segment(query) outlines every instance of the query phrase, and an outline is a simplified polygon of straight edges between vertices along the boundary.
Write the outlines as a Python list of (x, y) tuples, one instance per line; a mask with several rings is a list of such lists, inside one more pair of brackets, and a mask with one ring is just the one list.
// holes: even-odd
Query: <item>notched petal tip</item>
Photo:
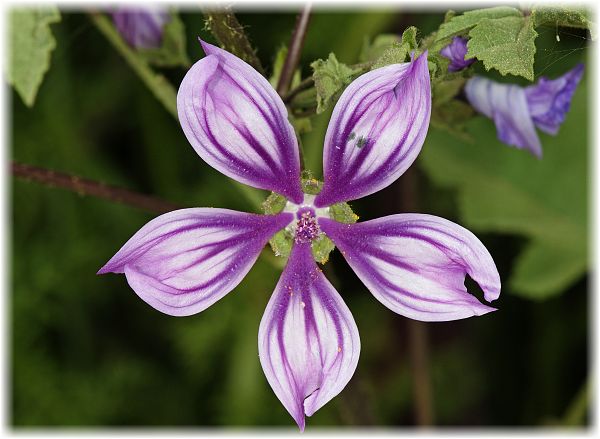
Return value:
[(465, 279), (467, 274), (482, 288), (486, 301), (490, 302), (498, 298), (500, 293), (500, 278), (492, 257), (484, 246), (471, 232), (445, 219), (429, 215), (411, 214), (401, 214), (349, 225), (343, 225), (328, 219), (320, 219), (319, 224), (324, 233), (333, 240), (355, 272), (375, 297), (394, 312), (416, 320), (429, 321), (450, 321), (488, 313), (496, 309), (481, 302), (466, 290)]

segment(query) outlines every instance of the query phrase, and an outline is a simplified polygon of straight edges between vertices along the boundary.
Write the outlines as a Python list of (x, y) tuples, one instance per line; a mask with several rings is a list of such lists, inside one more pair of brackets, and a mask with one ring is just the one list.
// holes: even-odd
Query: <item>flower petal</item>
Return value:
[(584, 65), (579, 63), (578, 65), (557, 79), (552, 80), (542, 77), (536, 85), (529, 86), (525, 88), (525, 93), (529, 110), (534, 123), (540, 130), (553, 135), (557, 134), (560, 126), (564, 122), (566, 114), (569, 110), (572, 97), (583, 75)]
[(428, 129), (431, 109), (431, 93), (426, 51), (417, 59), (410, 63), (395, 64), (374, 70), (359, 77), (348, 86), (335, 106), (325, 139), (324, 156), (324, 186), (314, 202), (319, 208), (343, 201), (357, 199), (373, 193), (391, 184), (411, 165), (420, 151)]
[(481, 303), (467, 291), (464, 285), (465, 274), (469, 274), (481, 287), (488, 302), (499, 298), (500, 288), (500, 278), (495, 265), (488, 251), (472, 233), (454, 223), (439, 217), (421, 214), (399, 214), (350, 225), (323, 218), (319, 220), (320, 227), (334, 242), (358, 276), (379, 301), (395, 312), (413, 319), (427, 321), (449, 321), (487, 313), (495, 309)]
[(138, 7), (134, 8), (128, 7), (121, 7), (112, 13), (113, 20), (117, 29), (130, 46), (142, 49), (156, 48), (161, 45), (163, 33), (163, 28), (171, 18), (166, 9), (155, 7)]
[(201, 42), (207, 56), (194, 64), (183, 79), (177, 95), (177, 104), (180, 123), (188, 140), (203, 160), (227, 176), (254, 187), (274, 191), (283, 195), (297, 203), (302, 203), (303, 197), (300, 182), (299, 149), (294, 131), (288, 120), (285, 105), (266, 79), (244, 61), (225, 51), (209, 44)]
[(296, 244), (293, 248), (286, 267), (266, 308), (259, 330), (259, 356), (265, 374), (274, 392), (303, 431), (305, 424), (305, 415), (310, 416), (340, 392), (351, 378), (357, 366), (360, 349), (360, 342), (357, 328), (351, 313), (340, 296), (315, 264), (309, 244)]
[(475, 58), (465, 59), (468, 50), (467, 45), (467, 39), (463, 37), (457, 36), (452, 39), (452, 42), (440, 50), (440, 54), (451, 61), (448, 66), (448, 72), (456, 72), (464, 69), (474, 63), (476, 60)]
[(224, 296), (238, 285), (253, 265), (264, 246), (273, 234), (287, 225), (293, 218), (293, 214), (285, 213), (277, 215), (260, 215), (244, 213), (223, 209), (201, 208), (191, 208), (178, 210), (159, 216), (141, 228), (98, 273), (125, 273), (128, 283), (141, 298), (157, 310), (173, 316), (186, 316), (202, 311)]
[(468, 100), (475, 109), (493, 120), (496, 126), (498, 138), (505, 144), (528, 150), (538, 157), (542, 156), (541, 144), (537, 134), (530, 114), (524, 89), (516, 85), (498, 83), (482, 77), (476, 76), (466, 82), (465, 91)]

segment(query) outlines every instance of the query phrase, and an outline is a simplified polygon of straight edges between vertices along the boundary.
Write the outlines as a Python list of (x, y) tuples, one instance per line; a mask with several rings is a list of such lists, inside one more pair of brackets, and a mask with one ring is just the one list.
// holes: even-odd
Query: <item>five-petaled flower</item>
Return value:
[(500, 278), (492, 258), (481, 242), (469, 231), (445, 219), (429, 215), (400, 214), (360, 223), (342, 223), (334, 220), (333, 206), (371, 194), (393, 183), (417, 157), (427, 133), (431, 107), (430, 84), (426, 53), (409, 63), (390, 65), (364, 74), (349, 85), (336, 104), (325, 138), (323, 187), (318, 194), (303, 193), (297, 140), (284, 104), (267, 80), (242, 60), (210, 44), (201, 43), (207, 56), (193, 65), (183, 80), (177, 96), (179, 119), (187, 139), (206, 162), (229, 177), (249, 185), (283, 195), (288, 200), (278, 214), (260, 215), (213, 208), (190, 208), (167, 213), (144, 225), (98, 273), (124, 273), (135, 292), (153, 307), (174, 317), (194, 314), (204, 310), (238, 286), (272, 236), (284, 228), (294, 239), (286, 266), (265, 311), (259, 329), (259, 355), (263, 370), (276, 395), (303, 431), (306, 417), (312, 415), (345, 387), (356, 369), (360, 348), (359, 334), (351, 312), (315, 262), (311, 247), (324, 234), (335, 243), (352, 268), (377, 299), (396, 313), (422, 321), (446, 321), (484, 314), (494, 310), (467, 292), (464, 283), (466, 273), (479, 283), (488, 302), (499, 298)]
[(451, 43), (440, 50), (441, 55), (449, 60), (448, 71), (451, 72), (457, 72), (468, 67), (477, 60), (474, 58), (465, 59), (468, 50), (467, 45), (467, 39), (463, 37), (457, 36), (452, 39)]
[(584, 65), (580, 64), (553, 81), (541, 76), (537, 84), (525, 87), (521, 87), (517, 85), (500, 83), (478, 76), (472, 78), (465, 84), (465, 92), (468, 100), (475, 109), (493, 120), (495, 124), (499, 140), (506, 144), (526, 149), (539, 158), (542, 156), (541, 142), (536, 132), (535, 127), (548, 134), (556, 135), (569, 110), (572, 97), (583, 75)]
[(155, 7), (120, 7), (112, 13), (113, 20), (117, 29), (129, 45), (137, 49), (148, 49), (160, 47), (162, 42), (164, 26), (170, 21), (170, 15), (166, 10)]

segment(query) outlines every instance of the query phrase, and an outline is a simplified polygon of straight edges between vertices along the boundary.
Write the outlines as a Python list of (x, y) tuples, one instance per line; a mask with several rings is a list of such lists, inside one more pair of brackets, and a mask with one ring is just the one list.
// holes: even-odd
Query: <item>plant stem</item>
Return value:
[(289, 103), (298, 93), (308, 89), (314, 85), (314, 80), (312, 76), (310, 76), (301, 81), (298, 85), (287, 93), (282, 98), (285, 104)]
[(115, 28), (112, 23), (104, 14), (97, 12), (91, 12), (90, 18), (99, 30), (109, 41), (113, 46), (123, 57), (130, 66), (151, 91), (159, 101), (171, 115), (177, 118), (176, 91), (166, 78), (162, 75), (155, 72), (146, 61), (139, 56), (123, 39)]
[[(409, 351), (413, 380), (413, 389), (416, 424), (420, 426), (428, 426), (433, 425), (434, 419), (432, 399), (432, 392), (430, 374), (428, 336), (428, 329), (425, 323), (413, 320), (408, 320), (409, 344)], [(417, 202), (418, 184), (416, 168), (411, 168), (403, 175), (400, 196), (402, 207), (404, 212), (413, 212), (417, 210)]]
[(311, 8), (311, 4), (307, 3), (297, 19), (287, 54), (276, 89), (280, 96), (284, 97), (288, 91), (293, 77), (294, 72), (298, 65), (300, 59), (300, 55), (303, 47), (308, 26), (310, 20)]
[(109, 185), (99, 182), (69, 174), (54, 171), (49, 169), (21, 163), (11, 162), (11, 169), (14, 176), (23, 180), (36, 182), (49, 187), (57, 187), (69, 190), (83, 196), (92, 196), (119, 203), (140, 209), (160, 214), (181, 208), (182, 207), (155, 197), (142, 194), (129, 190)]
[(219, 10), (207, 10), (203, 11), (206, 18), (206, 27), (213, 35), (221, 47), (245, 61), (253, 67), (264, 76), (264, 69), (241, 25), (235, 16), (230, 7), (226, 7)]

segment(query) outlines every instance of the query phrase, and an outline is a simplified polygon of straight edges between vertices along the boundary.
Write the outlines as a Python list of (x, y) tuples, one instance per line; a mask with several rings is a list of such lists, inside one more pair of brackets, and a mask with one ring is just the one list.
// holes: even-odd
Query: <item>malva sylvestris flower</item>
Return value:
[(306, 419), (344, 389), (357, 367), (360, 349), (359, 334), (351, 312), (319, 268), (313, 255), (314, 246), (326, 236), (337, 246), (361, 280), (379, 301), (398, 314), (423, 321), (448, 321), (487, 313), (494, 310), (468, 293), (463, 282), (467, 273), (482, 287), (487, 302), (500, 296), (500, 276), (488, 251), (471, 232), (447, 220), (430, 215), (400, 214), (360, 223), (336, 221), (336, 213), (347, 201), (365, 197), (391, 184), (412, 164), (422, 147), (429, 124), (431, 104), (430, 83), (426, 52), (412, 62), (387, 66), (362, 75), (347, 87), (334, 109), (324, 143), (324, 181), (319, 193), (304, 193), (301, 179), (298, 144), (283, 102), (265, 78), (238, 57), (202, 41), (206, 57), (195, 63), (183, 79), (177, 95), (178, 116), (186, 137), (203, 160), (227, 176), (254, 187), (272, 191), (284, 201), (276, 214), (261, 215), (214, 208), (191, 208), (169, 212), (149, 222), (129, 240), (98, 273), (124, 273), (130, 286), (141, 298), (156, 309), (172, 316), (188, 316), (206, 309), (237, 286), (255, 262), (264, 246), (276, 233), (289, 235), (291, 248), (287, 264), (267, 306), (259, 328), (258, 351), (265, 376), (279, 399), (303, 431)]
[(508, 145), (527, 150), (539, 158), (543, 155), (540, 140), (536, 132), (536, 127), (547, 134), (556, 135), (568, 112), (573, 95), (583, 75), (584, 65), (579, 64), (558, 78), (553, 80), (543, 77), (534, 85), (523, 87), (516, 85), (499, 83), (483, 77), (476, 76), (468, 80), (465, 86), (465, 91), (467, 99), (476, 110), (494, 121), (499, 140)]
[(170, 20), (170, 15), (165, 9), (154, 7), (120, 7), (112, 13), (113, 20), (116, 28), (129, 45), (137, 49), (149, 49), (161, 47), (163, 34), (163, 28)]
[(440, 50), (440, 54), (451, 61), (448, 66), (448, 72), (457, 72), (468, 67), (477, 60), (474, 58), (465, 59), (468, 50), (467, 45), (467, 39), (463, 37), (457, 36), (452, 39), (451, 43)]

